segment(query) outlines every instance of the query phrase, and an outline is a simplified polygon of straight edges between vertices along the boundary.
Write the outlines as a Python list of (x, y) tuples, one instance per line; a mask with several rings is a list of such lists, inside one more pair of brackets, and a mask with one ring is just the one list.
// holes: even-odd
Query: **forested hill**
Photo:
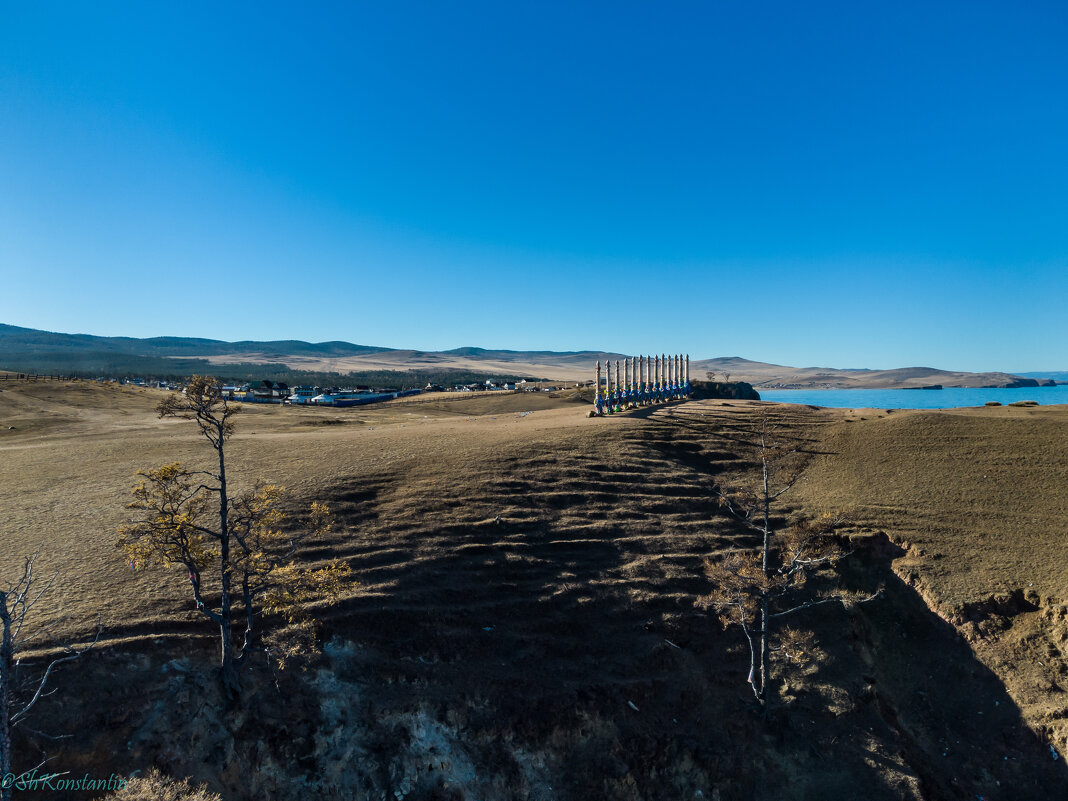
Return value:
[(143, 339), (127, 337), (109, 337), (84, 334), (65, 334), (0, 324), (0, 350), (4, 355), (16, 353), (104, 352), (146, 356), (181, 356), (196, 357), (217, 355), (277, 353), (281, 355), (330, 356), (337, 357), (389, 352), (392, 348), (368, 346), (338, 341), (314, 343), (297, 340), (227, 342), (220, 340), (184, 337), (156, 337)]
[(228, 381), (257, 382), (266, 379), (285, 383), (327, 386), (343, 383), (384, 387), (411, 388), (434, 384), (448, 385), (481, 382), (489, 378), (512, 380), (541, 377), (526, 371), (481, 370), (434, 363), (413, 365), (404, 369), (365, 363), (332, 365), (332, 360), (398, 353), (393, 349), (357, 345), (345, 342), (312, 343), (295, 340), (263, 342), (228, 342), (203, 338), (159, 337), (143, 339), (48, 332), (0, 324), (0, 370), (53, 375), (120, 378), (127, 377), (174, 379), (207, 373)]

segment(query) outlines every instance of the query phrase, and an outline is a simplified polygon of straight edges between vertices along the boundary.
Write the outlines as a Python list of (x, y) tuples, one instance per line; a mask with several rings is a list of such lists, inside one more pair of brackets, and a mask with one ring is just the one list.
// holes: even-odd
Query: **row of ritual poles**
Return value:
[(689, 355), (667, 355), (657, 356), (640, 356), (624, 359), (615, 361), (614, 381), (611, 359), (605, 362), (606, 373), (603, 393), (601, 361), (597, 361), (594, 406), (596, 415), (605, 415), (631, 408), (690, 397)]

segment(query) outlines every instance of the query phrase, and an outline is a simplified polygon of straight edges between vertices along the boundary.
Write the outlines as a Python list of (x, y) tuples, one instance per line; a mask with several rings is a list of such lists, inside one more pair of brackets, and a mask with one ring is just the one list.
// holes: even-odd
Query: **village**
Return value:
[[(423, 388), (400, 389), (360, 385), (323, 387), (310, 385), (289, 386), (286, 382), (275, 382), (266, 378), (258, 383), (224, 384), (220, 389), (225, 400), (242, 403), (273, 404), (292, 406), (325, 406), (338, 408), (362, 405), (427, 393), (518, 392), (553, 392), (561, 390), (561, 385), (531, 380), (507, 381), (488, 379), (481, 383), (458, 384), (450, 387), (429, 383)], [(109, 379), (101, 377), (95, 381), (147, 388), (183, 391), (184, 382), (138, 378)]]

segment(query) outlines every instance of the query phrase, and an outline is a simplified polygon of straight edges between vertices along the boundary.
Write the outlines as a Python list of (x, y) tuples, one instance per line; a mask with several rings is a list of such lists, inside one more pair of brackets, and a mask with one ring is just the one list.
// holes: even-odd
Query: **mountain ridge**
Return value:
[[(555, 380), (579, 381), (593, 379), (595, 362), (624, 361), (630, 354), (591, 350), (570, 351), (493, 349), (469, 345), (439, 352), (365, 345), (336, 340), (314, 343), (301, 340), (241, 341), (232, 342), (205, 338), (164, 336), (147, 338), (117, 337), (52, 332), (0, 323), (0, 368), (11, 367), (25, 368), (46, 356), (51, 369), (78, 370), (79, 358), (99, 353), (170, 359), (200, 359), (212, 365), (283, 364), (294, 370), (352, 373), (371, 370), (455, 369), (487, 373), (517, 373), (548, 376)], [(1022, 375), (996, 371), (977, 373), (918, 366), (891, 369), (795, 367), (755, 361), (736, 356), (691, 360), (691, 378), (700, 379), (719, 375), (767, 389), (862, 388), (880, 389), (939, 385), (958, 387), (1015, 387), (1040, 385), (1041, 374)]]

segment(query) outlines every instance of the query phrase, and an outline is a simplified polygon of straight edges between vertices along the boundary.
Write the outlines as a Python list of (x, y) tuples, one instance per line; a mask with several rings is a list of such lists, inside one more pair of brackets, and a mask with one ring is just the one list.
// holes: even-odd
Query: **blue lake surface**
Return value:
[(982, 406), (989, 401), (996, 401), (1006, 405), (1014, 401), (1033, 400), (1041, 405), (1068, 404), (1068, 384), (1054, 387), (1015, 388), (1011, 389), (949, 388), (938, 390), (889, 390), (867, 389), (813, 390), (766, 390), (757, 386), (761, 399), (783, 403), (802, 404), (838, 408), (923, 409), (937, 409)]

